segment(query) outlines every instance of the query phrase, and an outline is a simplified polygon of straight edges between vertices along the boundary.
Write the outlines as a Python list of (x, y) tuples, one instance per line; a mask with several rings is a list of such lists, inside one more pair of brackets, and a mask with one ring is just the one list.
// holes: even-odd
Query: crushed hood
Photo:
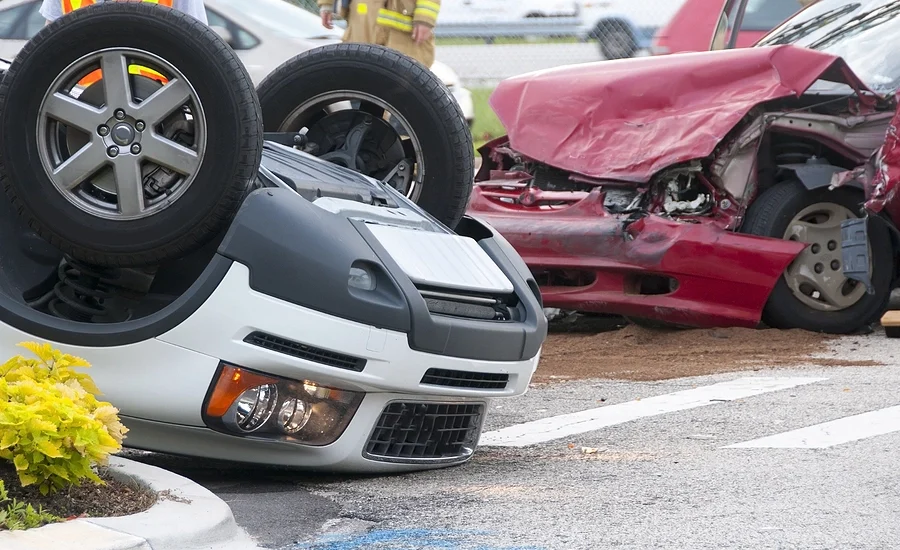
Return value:
[(680, 162), (706, 157), (753, 107), (770, 100), (801, 95), (819, 79), (848, 84), (858, 90), (868, 90), (840, 57), (791, 45), (668, 55), (574, 65), (525, 74), (501, 82), (489, 102), (506, 129), (512, 148), (529, 157), (558, 168), (597, 178), (646, 182), (659, 170)]

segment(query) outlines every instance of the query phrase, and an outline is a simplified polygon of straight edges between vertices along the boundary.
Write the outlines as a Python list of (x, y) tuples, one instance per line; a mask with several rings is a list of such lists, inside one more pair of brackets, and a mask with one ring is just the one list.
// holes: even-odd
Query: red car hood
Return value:
[(819, 79), (849, 84), (858, 90), (868, 90), (839, 57), (791, 45), (780, 46), (679, 54), (576, 65), (526, 74), (503, 81), (490, 98), (490, 104), (505, 127), (513, 149), (529, 157), (555, 167), (596, 178), (644, 182), (661, 169), (677, 163), (708, 156), (732, 128), (756, 105), (774, 99), (801, 95)]

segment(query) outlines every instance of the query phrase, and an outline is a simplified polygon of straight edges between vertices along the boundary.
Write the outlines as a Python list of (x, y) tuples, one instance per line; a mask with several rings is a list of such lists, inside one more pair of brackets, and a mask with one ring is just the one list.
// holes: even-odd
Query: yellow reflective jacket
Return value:
[[(95, 4), (95, 0), (61, 0), (64, 14), (67, 14), (77, 9)], [(141, 1), (158, 4), (168, 7), (173, 7), (173, 0), (143, 0)]]
[[(144, 76), (159, 81), (164, 84), (168, 81), (165, 76), (154, 70), (147, 67), (131, 64), (128, 68), (130, 74)], [(61, 0), (64, 15), (70, 13), (75, 10), (95, 4), (95, 0)], [(103, 77), (100, 68), (83, 77), (77, 85), (86, 87), (99, 81)], [(173, 7), (173, 0), (143, 0), (141, 1), (157, 4), (171, 8)]]
[[(411, 32), (414, 23), (424, 24), (429, 27), (435, 27), (441, 6), (440, 0), (386, 0), (385, 7), (379, 9), (377, 24), (398, 30)], [(318, 0), (318, 5), (325, 8), (334, 9), (335, 2), (331, 0)], [(349, 8), (345, 6), (338, 10), (338, 15), (345, 20), (349, 13)]]

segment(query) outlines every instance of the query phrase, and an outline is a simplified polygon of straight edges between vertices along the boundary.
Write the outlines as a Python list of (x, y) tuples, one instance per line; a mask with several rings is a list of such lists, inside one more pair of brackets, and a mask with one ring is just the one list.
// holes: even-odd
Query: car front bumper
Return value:
[[(339, 471), (381, 472), (417, 470), (461, 464), (471, 458), (491, 399), (524, 394), (539, 361), (540, 353), (521, 361), (484, 361), (420, 352), (410, 348), (406, 334), (383, 330), (297, 306), (250, 290), (250, 271), (236, 262), (212, 296), (184, 323), (153, 341), (146, 354), (164, 358), (155, 368), (129, 371), (128, 376), (107, 361), (94, 361), (94, 379), (113, 403), (123, 403), (123, 422), (130, 430), (124, 445), (132, 448), (218, 459)], [(218, 371), (220, 360), (251, 371), (365, 393), (361, 403), (341, 436), (326, 446), (311, 446), (266, 437), (225, 433), (207, 427), (202, 408)], [(332, 366), (248, 343), (246, 336), (260, 332), (366, 361), (361, 373)], [(477, 378), (498, 374), (507, 379), (502, 387), (490, 389), (429, 384), (422, 381), (431, 369), (460, 374), (447, 383), (476, 385)], [(165, 407), (152, 389), (160, 385), (160, 380), (177, 380), (176, 398)], [(432, 444), (431, 453), (416, 457), (412, 447), (395, 446), (390, 452), (377, 442), (416, 440), (422, 449)], [(439, 453), (433, 450), (446, 430), (454, 430), (458, 445)]]
[[(768, 297), (784, 270), (804, 248), (803, 243), (737, 233), (725, 229), (711, 220), (680, 221), (655, 215), (635, 217), (607, 212), (601, 188), (589, 193), (508, 190), (509, 180), (477, 182), (469, 204), (469, 214), (483, 219), (510, 242), (534, 274), (540, 286), (544, 307), (649, 318), (689, 326), (757, 326)], [(545, 208), (534, 206), (552, 200), (568, 202), (564, 207)]]
[[(325, 198), (308, 201), (292, 190), (266, 189), (249, 196), (219, 248), (218, 256), (231, 262), (213, 292), (176, 327), (130, 347), (91, 350), (93, 377), (109, 401), (120, 406), (130, 432), (124, 444), (135, 448), (222, 459), (352, 471), (402, 471), (459, 464), (471, 458), (490, 399), (524, 394), (538, 363), (547, 326), (535, 281), (507, 241), (477, 220), (465, 217), (456, 234), (471, 236), (469, 241), (444, 233), (398, 227), (402, 223), (420, 227), (414, 211), (367, 207), (359, 202)], [(342, 396), (354, 391), (363, 400), (345, 409), (325, 408), (319, 417), (323, 425), (347, 425), (334, 431), (312, 431), (318, 446), (282, 434), (276, 423), (268, 432), (240, 433), (235, 426), (237, 398), (245, 389), (232, 392), (218, 413), (211, 412), (216, 390), (226, 377), (226, 366), (250, 375), (280, 378), (289, 392), (293, 386), (319, 388)], [(464, 282), (475, 273), (476, 300), (496, 291), (515, 298), (508, 318), (473, 318), (467, 308), (444, 310), (431, 296), (454, 298), (473, 294), (450, 287)], [(372, 290), (347, 289), (350, 266), (365, 266), (377, 281)], [(275, 410), (281, 410), (291, 395), (278, 389)], [(388, 215), (394, 226), (363, 222)], [(315, 402), (309, 399), (307, 408), (317, 415)], [(261, 387), (268, 382), (254, 381), (250, 387)]]
[[(431, 404), (442, 407), (446, 406), (475, 405), (485, 411), (490, 403), (487, 399), (439, 397), (435, 396), (385, 392), (366, 394), (356, 414), (339, 439), (330, 445), (318, 447), (305, 446), (283, 441), (250, 437), (238, 437), (218, 432), (208, 428), (166, 423), (124, 416), (121, 421), (131, 430), (125, 442), (128, 448), (185, 455), (203, 458), (277, 466), (286, 466), (325, 472), (364, 473), (398, 473), (447, 467), (462, 464), (470, 459), (481, 430), (481, 418), (476, 433), (471, 434), (475, 441), (458, 458), (440, 459), (425, 458), (412, 460), (374, 459), (368, 455), (369, 443), (386, 407), (393, 403), (416, 404)], [(430, 420), (422, 415), (420, 425), (427, 424)], [(416, 433), (426, 433), (420, 427)]]

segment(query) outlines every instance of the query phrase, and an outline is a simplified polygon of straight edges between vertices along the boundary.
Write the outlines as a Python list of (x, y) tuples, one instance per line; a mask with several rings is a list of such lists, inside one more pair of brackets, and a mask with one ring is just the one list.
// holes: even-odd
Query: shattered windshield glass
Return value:
[(900, 56), (894, 52), (894, 38), (900, 36), (900, 0), (821, 0), (778, 27), (758, 42), (756, 46), (770, 46), (789, 43), (825, 52), (842, 57), (856, 74), (875, 92), (886, 95), (894, 93), (900, 86)]

